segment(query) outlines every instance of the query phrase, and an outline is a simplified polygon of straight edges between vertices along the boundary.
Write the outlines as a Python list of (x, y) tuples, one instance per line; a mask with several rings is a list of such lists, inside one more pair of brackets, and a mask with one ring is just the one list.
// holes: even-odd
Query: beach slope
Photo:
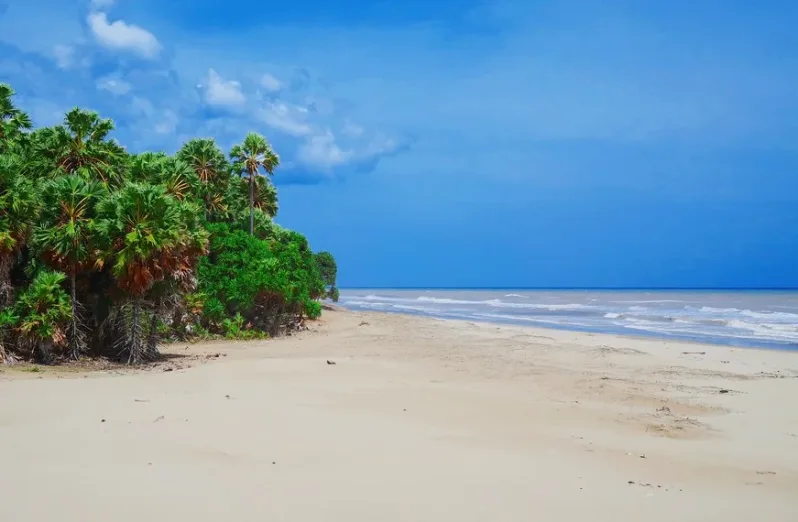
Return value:
[[(798, 407), (798, 358), (792, 353), (705, 345), (367, 313), (325, 312), (324, 320), (303, 335), (264, 342), (169, 346), (173, 366), (121, 374), (34, 373), (5, 369), (0, 372), (0, 521), (150, 520), (327, 521), (619, 521), (798, 521)], [(181, 354), (223, 354), (206, 364), (180, 365)]]

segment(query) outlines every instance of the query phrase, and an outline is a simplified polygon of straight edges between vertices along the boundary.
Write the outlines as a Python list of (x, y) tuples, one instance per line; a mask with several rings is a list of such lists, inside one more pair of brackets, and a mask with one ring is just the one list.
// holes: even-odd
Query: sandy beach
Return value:
[(14, 521), (260, 521), (620, 521), (798, 521), (798, 355), (794, 353), (367, 313), (335, 311), (300, 335), (269, 341), (168, 346), (164, 351), (173, 357), (167, 365), (147, 371), (100, 372), (0, 370), (0, 520)]

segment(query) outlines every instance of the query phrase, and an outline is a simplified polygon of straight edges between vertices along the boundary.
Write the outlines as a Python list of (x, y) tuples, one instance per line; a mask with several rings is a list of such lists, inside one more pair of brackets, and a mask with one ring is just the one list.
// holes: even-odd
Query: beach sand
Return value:
[[(167, 368), (116, 373), (0, 371), (0, 520), (12, 522), (109, 520), (116, 521), (441, 521), (742, 521), (795, 522), (798, 516), (798, 354), (571, 332), (339, 311), (329, 313), (307, 333), (273, 341), (168, 346), (165, 351), (173, 357)], [(188, 353), (206, 355), (207, 364), (180, 357)]]

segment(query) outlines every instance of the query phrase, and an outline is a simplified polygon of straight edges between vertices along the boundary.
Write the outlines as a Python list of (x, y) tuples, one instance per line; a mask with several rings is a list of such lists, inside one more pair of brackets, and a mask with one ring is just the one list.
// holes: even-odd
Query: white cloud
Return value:
[(269, 126), (284, 133), (295, 136), (307, 136), (313, 132), (313, 128), (306, 120), (307, 110), (302, 107), (294, 106), (290, 106), (282, 102), (269, 102), (258, 114), (259, 119)]
[(110, 24), (105, 13), (93, 12), (88, 15), (88, 24), (96, 40), (103, 46), (113, 50), (131, 52), (146, 58), (154, 58), (159, 54), (161, 46), (155, 36), (146, 30), (135, 25), (129, 25), (120, 19)]
[(357, 138), (363, 135), (364, 131), (363, 127), (351, 122), (347, 121), (344, 125), (341, 131), (345, 135), (353, 138)]
[(204, 99), (207, 104), (215, 106), (221, 106), (231, 108), (237, 108), (242, 106), (246, 102), (246, 98), (242, 92), (240, 83), (232, 80), (228, 81), (222, 79), (220, 75), (213, 69), (208, 70), (207, 84), (197, 86), (204, 89)]
[(72, 46), (58, 44), (54, 46), (53, 52), (53, 56), (57, 66), (62, 69), (69, 69), (74, 63), (75, 50)]
[[(378, 134), (367, 140), (344, 140), (344, 145), (339, 144), (334, 134), (329, 130), (312, 134), (305, 141), (298, 149), (297, 158), (299, 163), (325, 171), (329, 171), (344, 164), (361, 163), (372, 161), (382, 156), (396, 151), (400, 144), (394, 139)], [(358, 127), (363, 135), (362, 128)]]
[(107, 76), (99, 79), (97, 82), (97, 88), (103, 90), (110, 92), (116, 95), (120, 95), (128, 93), (132, 88), (131, 84), (120, 79), (111, 76)]
[(282, 88), (282, 84), (277, 78), (270, 74), (266, 73), (261, 79), (261, 86), (268, 92), (273, 93), (278, 91)]
[(161, 134), (169, 134), (173, 133), (176, 129), (178, 122), (177, 115), (173, 112), (168, 110), (164, 112), (164, 116), (162, 120), (156, 124), (154, 129), (156, 133)]
[(95, 9), (106, 9), (114, 5), (115, 0), (91, 0), (91, 7)]
[(336, 143), (334, 135), (328, 130), (322, 134), (311, 136), (307, 140), (298, 150), (298, 158), (302, 163), (327, 170), (346, 163), (354, 157), (353, 151), (343, 150)]

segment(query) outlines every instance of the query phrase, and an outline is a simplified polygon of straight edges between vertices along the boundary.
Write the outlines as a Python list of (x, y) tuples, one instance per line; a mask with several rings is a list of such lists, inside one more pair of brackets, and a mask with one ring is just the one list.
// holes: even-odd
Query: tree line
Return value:
[(173, 156), (162, 152), (130, 153), (111, 137), (114, 123), (80, 107), (70, 110), (59, 125), (34, 129), (28, 115), (14, 105), (12, 87), (0, 83), (0, 363), (29, 358), (48, 363), (90, 356), (106, 356), (137, 364), (157, 358), (159, 342), (218, 335), (233, 338), (257, 338), (277, 335), (321, 314), (321, 298), (337, 299), (335, 258), (328, 252), (313, 253), (304, 235), (278, 226), (273, 220), (278, 210), (277, 191), (271, 180), (280, 158), (262, 135), (250, 133), (226, 155), (211, 138), (190, 139)]

